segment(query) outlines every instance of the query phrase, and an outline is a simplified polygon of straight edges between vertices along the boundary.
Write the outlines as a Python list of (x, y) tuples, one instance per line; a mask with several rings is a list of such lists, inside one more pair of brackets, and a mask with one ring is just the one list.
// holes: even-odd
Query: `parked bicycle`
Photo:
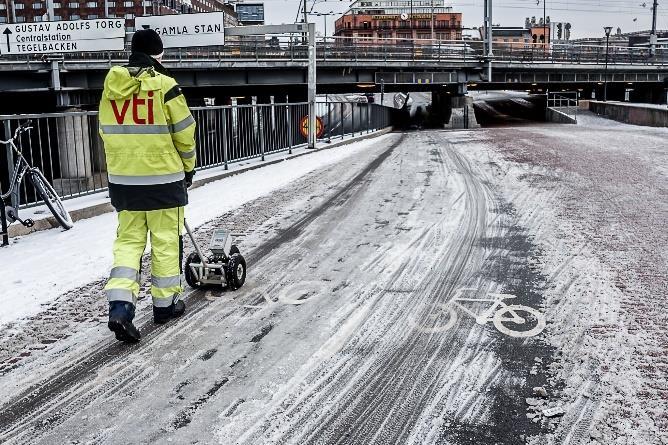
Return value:
[[(464, 288), (458, 290), (451, 301), (436, 305), (437, 310), (431, 313), (429, 317), (435, 322), (430, 326), (414, 323), (417, 329), (425, 333), (437, 333), (444, 332), (452, 328), (456, 323), (458, 318), (456, 308), (474, 318), (476, 322), (481, 325), (491, 322), (499, 332), (512, 337), (523, 338), (532, 337), (541, 333), (546, 325), (545, 316), (536, 309), (522, 305), (507, 305), (503, 300), (513, 299), (517, 297), (510, 294), (490, 293), (487, 298), (469, 298), (463, 297), (463, 293), (476, 293), (476, 289)], [(482, 303), (492, 303), (490, 307), (481, 313), (477, 314), (460, 303), (471, 304)]]
[(32, 131), (31, 120), (19, 125), (15, 131), (13, 137), (6, 141), (0, 140), (0, 144), (8, 145), (17, 157), (10, 175), (10, 184), (8, 192), (0, 195), (3, 206), (6, 199), (10, 197), (10, 206), (5, 206), (7, 222), (11, 224), (17, 221), (28, 228), (34, 226), (34, 221), (30, 219), (21, 220), (19, 216), (19, 209), (21, 197), (20, 186), (24, 177), (28, 178), (34, 188), (37, 195), (49, 209), (58, 223), (66, 230), (73, 228), (73, 222), (69, 213), (64, 207), (58, 194), (40, 170), (36, 167), (31, 166), (22, 153), (20, 139), (21, 134)]

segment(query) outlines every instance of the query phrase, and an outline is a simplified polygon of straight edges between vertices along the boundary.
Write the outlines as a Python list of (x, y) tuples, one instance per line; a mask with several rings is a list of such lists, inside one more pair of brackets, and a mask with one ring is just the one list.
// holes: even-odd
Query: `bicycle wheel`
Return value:
[[(544, 329), (546, 325), (545, 317), (542, 313), (535, 309), (527, 306), (519, 305), (510, 305), (500, 309), (495, 313), (493, 321), (494, 325), (499, 332), (512, 337), (525, 338), (535, 336), (541, 333)], [(523, 312), (528, 313), (531, 317), (524, 317), (525, 321), (535, 325), (531, 329), (525, 330), (518, 330), (507, 327), (504, 323), (516, 326), (524, 326), (513, 321), (518, 312)], [(513, 317), (503, 318), (507, 313), (512, 313)]]
[(38, 195), (45, 203), (57, 221), (65, 230), (69, 230), (74, 225), (70, 215), (63, 205), (60, 198), (52, 186), (48, 182), (40, 170), (36, 168), (29, 169), (29, 177)]
[(445, 332), (452, 328), (457, 322), (457, 312), (450, 304), (438, 304), (424, 322), (420, 323), (416, 319), (411, 319), (411, 323), (415, 329), (422, 333), (429, 334)]

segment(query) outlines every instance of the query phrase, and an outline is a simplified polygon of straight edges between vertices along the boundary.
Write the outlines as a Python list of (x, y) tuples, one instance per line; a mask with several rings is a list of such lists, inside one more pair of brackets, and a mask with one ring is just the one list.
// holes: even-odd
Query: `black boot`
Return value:
[(121, 301), (113, 301), (109, 303), (109, 320), (108, 325), (109, 329), (115, 333), (116, 339), (128, 343), (135, 343), (139, 341), (142, 335), (132, 323), (135, 313), (135, 308), (133, 304)]
[(167, 307), (159, 307), (153, 306), (154, 322), (158, 324), (163, 324), (167, 322), (171, 319), (179, 317), (185, 313), (185, 303), (181, 300), (179, 300)]

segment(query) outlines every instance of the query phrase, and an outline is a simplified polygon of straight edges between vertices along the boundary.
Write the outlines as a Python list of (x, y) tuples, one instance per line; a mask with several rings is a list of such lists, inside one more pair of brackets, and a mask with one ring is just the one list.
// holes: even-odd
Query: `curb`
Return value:
[[(290, 154), (282, 158), (264, 162), (230, 171), (223, 172), (219, 174), (199, 180), (195, 179), (190, 189), (198, 188), (212, 182), (249, 171), (318, 152), (381, 136), (392, 131), (392, 127), (387, 127), (372, 133), (341, 141), (329, 143), (321, 143), (325, 145), (302, 153), (294, 154)], [(53, 216), (49, 216), (35, 221), (35, 225), (31, 228), (27, 228), (21, 225), (11, 225), (8, 231), (10, 238), (27, 235), (36, 232), (60, 227)], [(70, 211), (71, 219), (75, 222), (115, 211), (110, 202), (107, 202), (83, 208)]]

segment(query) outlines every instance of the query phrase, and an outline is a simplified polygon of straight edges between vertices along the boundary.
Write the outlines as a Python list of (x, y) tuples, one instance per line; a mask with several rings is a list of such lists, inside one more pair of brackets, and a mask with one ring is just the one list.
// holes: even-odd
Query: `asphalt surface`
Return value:
[[(557, 427), (553, 422), (528, 416), (526, 399), (534, 396), (533, 387), (544, 387), (550, 395), (560, 382), (548, 379), (542, 371), (550, 366), (555, 352), (543, 342), (550, 329), (541, 329), (544, 278), (534, 263), (539, 251), (494, 183), (491, 169), (467, 157), (466, 143), (491, 141), (488, 132), (432, 132), (393, 134), (388, 142), (353, 160), (309, 175), (279, 193), (257, 200), (199, 229), (198, 236), (204, 242), (215, 227), (224, 226), (243, 233), (238, 240), (250, 268), (246, 286), (234, 292), (190, 291), (186, 316), (166, 326), (153, 325), (147, 305), (143, 305), (137, 323), (144, 337), (136, 347), (115, 342), (102, 324), (88, 327), (0, 377), (4, 393), (0, 398), (0, 443), (197, 443), (386, 444), (390, 443), (517, 444)], [(473, 318), (489, 309), (491, 302), (457, 300), (493, 298), (502, 292), (515, 311), (493, 311), (480, 324)], [(524, 323), (503, 319), (516, 313)]]

